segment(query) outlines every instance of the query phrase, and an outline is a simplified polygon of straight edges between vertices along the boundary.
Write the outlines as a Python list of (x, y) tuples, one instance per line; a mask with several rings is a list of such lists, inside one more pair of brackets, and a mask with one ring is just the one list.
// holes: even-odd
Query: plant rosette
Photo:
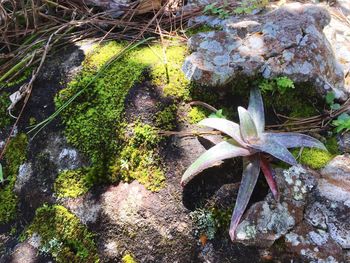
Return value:
[(291, 165), (297, 165), (297, 162), (293, 155), (287, 149), (303, 147), (318, 148), (326, 150), (325, 146), (318, 140), (307, 135), (296, 133), (277, 133), (265, 132), (265, 123), (264, 108), (261, 94), (258, 88), (253, 88), (250, 93), (249, 105), (247, 110), (242, 107), (238, 107), (238, 111), (240, 124), (221, 118), (207, 118), (199, 122), (198, 125), (216, 129), (229, 136), (230, 138), (217, 144), (204, 153), (193, 163), (188, 168), (183, 175), (181, 181), (181, 185), (184, 186), (194, 177), (204, 170), (213, 166), (226, 159), (243, 156), (243, 175), (231, 220), (229, 232), (232, 241), (235, 239), (235, 231), (244, 212), (247, 206), (261, 170), (263, 173), (275, 199), (279, 201), (279, 193), (275, 178), (274, 172), (266, 156), (270, 155), (278, 159)]

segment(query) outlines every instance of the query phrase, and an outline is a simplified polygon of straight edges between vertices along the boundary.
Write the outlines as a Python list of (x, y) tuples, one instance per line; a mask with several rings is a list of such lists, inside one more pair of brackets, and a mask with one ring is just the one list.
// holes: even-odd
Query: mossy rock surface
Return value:
[(6, 152), (4, 157), (5, 163), (3, 171), (5, 180), (0, 190), (0, 224), (10, 223), (9, 222), (15, 219), (18, 205), (18, 198), (14, 191), (17, 176), (20, 165), (24, 162), (26, 158), (26, 154), (28, 143), (28, 137), (24, 134), (19, 134), (11, 140), (9, 144)]
[(41, 239), (41, 243), (39, 251), (51, 254), (56, 261), (64, 263), (69, 262), (99, 262), (99, 258), (97, 252), (97, 248), (94, 239), (94, 235), (90, 232), (87, 229), (79, 220), (76, 216), (70, 213), (65, 207), (58, 205), (48, 206), (50, 205), (45, 205), (42, 207), (37, 209), (34, 220), (25, 232), (24, 236), (29, 237), (34, 234), (38, 234)]

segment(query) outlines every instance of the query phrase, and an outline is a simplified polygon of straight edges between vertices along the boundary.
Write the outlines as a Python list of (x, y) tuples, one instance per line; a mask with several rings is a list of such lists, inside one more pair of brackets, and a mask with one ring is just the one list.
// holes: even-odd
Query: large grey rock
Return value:
[(313, 171), (304, 169), (300, 166), (291, 168), (283, 171), (277, 170), (277, 182), (281, 195), (280, 203), (273, 200), (270, 193), (263, 201), (253, 205), (247, 212), (238, 227), (236, 237), (237, 242), (264, 247), (269, 247), (279, 238), (284, 237), (287, 252), (294, 253), (304, 261), (311, 262), (345, 262), (348, 257), (346, 250), (350, 248), (350, 226), (349, 222), (350, 212), (350, 159), (348, 155), (336, 156), (319, 174)]
[[(290, 4), (261, 16), (251, 16), (239, 20), (235, 17), (222, 21), (212, 19), (210, 25), (223, 25), (223, 30), (197, 34), (190, 39), (188, 44), (192, 54), (187, 57), (183, 66), (183, 70), (189, 79), (205, 85), (216, 86), (222, 86), (236, 79), (244, 77), (254, 77), (260, 75), (268, 79), (283, 75), (287, 76), (297, 83), (303, 83), (308, 82), (312, 83), (320, 94), (324, 95), (329, 91), (334, 91), (337, 98), (344, 100), (348, 97), (348, 91), (344, 86), (344, 73), (342, 68), (336, 60), (331, 46), (322, 31), (325, 26), (330, 22), (330, 14), (320, 6), (310, 5)], [(207, 22), (204, 18), (202, 22)]]

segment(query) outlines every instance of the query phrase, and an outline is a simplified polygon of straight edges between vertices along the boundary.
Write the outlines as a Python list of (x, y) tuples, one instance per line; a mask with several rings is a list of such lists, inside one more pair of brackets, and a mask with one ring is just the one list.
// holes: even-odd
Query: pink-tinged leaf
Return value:
[(232, 241), (235, 239), (235, 232), (241, 218), (247, 206), (257, 181), (259, 175), (260, 169), (260, 160), (258, 155), (254, 155), (248, 159), (250, 160), (244, 160), (243, 163), (244, 167), (242, 179), (238, 193), (234, 210), (231, 219), (229, 233)]
[(200, 156), (185, 172), (182, 177), (181, 182), (182, 186), (186, 185), (194, 176), (198, 174), (202, 171), (215, 165), (219, 162), (223, 160), (240, 156), (247, 156), (251, 154), (249, 150), (233, 145), (227, 142), (223, 141), (211, 148)]
[(288, 150), (285, 146), (277, 142), (268, 136), (264, 136), (259, 140), (256, 141), (252, 144), (250, 144), (250, 148), (251, 147), (262, 152), (268, 153), (278, 159), (291, 165), (297, 165), (297, 162), (294, 157)]
[(238, 111), (240, 122), (240, 128), (241, 134), (245, 142), (249, 142), (250, 139), (257, 138), (258, 136), (257, 130), (253, 120), (250, 114), (247, 110), (242, 107), (238, 107)]
[(256, 126), (257, 131), (259, 135), (263, 132), (265, 128), (265, 124), (264, 107), (262, 98), (260, 90), (258, 88), (255, 88), (251, 89), (250, 94), (248, 110)]
[(268, 137), (277, 142), (281, 144), (287, 148), (307, 147), (314, 148), (318, 148), (323, 150), (327, 150), (323, 143), (322, 143), (318, 140), (310, 136), (298, 133), (291, 133), (285, 132), (287, 133), (265, 133), (262, 135)]
[(241, 136), (240, 129), (239, 125), (236, 123), (225, 119), (219, 118), (206, 118), (199, 122), (198, 125), (204, 126), (218, 130), (228, 135), (238, 144), (244, 146), (246, 145), (243, 140)]
[(260, 166), (263, 173), (268, 184), (275, 199), (276, 200), (278, 201), (279, 199), (279, 193), (277, 184), (275, 179), (275, 175), (274, 171), (271, 166), (267, 159), (261, 154), (260, 157)]

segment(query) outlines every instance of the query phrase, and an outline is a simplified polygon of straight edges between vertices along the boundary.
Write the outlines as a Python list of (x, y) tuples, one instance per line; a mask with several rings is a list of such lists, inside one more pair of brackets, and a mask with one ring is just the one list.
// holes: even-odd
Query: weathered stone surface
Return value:
[(11, 256), (11, 262), (16, 263), (20, 263), (24, 262), (29, 263), (33, 263), (37, 262), (37, 258), (38, 250), (34, 247), (28, 242), (18, 244), (15, 248), (14, 251)]
[(32, 164), (30, 163), (23, 163), (19, 168), (18, 174), (17, 176), (15, 185), (14, 190), (16, 193), (20, 193), (23, 186), (30, 180), (33, 173)]
[(117, 186), (110, 187), (102, 195), (100, 199), (101, 205), (101, 220), (99, 234), (99, 247), (104, 259), (118, 261), (128, 250), (134, 255), (139, 262), (191, 262), (193, 256), (193, 249), (195, 242), (191, 234), (191, 219), (185, 214), (181, 205), (177, 204), (173, 198), (174, 189), (168, 188), (160, 193), (152, 193), (146, 190), (144, 186), (135, 181), (130, 184), (125, 183), (121, 183)]
[(237, 228), (236, 238), (238, 242), (263, 247), (271, 246), (275, 240), (284, 237), (285, 244), (288, 252), (298, 255), (304, 261), (311, 262), (344, 262), (347, 256), (345, 249), (350, 249), (350, 226), (349, 222), (350, 212), (350, 159), (348, 155), (336, 156), (319, 174), (310, 170), (306, 170), (300, 166), (295, 166), (283, 171), (278, 170), (276, 179), (281, 195), (281, 200), (277, 203), (270, 194), (261, 202), (254, 204), (247, 212), (243, 220)]
[(68, 198), (64, 200), (62, 200), (63, 205), (79, 218), (82, 223), (88, 225), (94, 224), (97, 221), (101, 211), (101, 205), (98, 200), (97, 200), (90, 192), (85, 195), (75, 198)]
[(348, 204), (350, 199), (350, 160), (349, 155), (336, 156), (325, 168), (324, 167), (321, 171), (322, 178), (319, 181), (318, 187), (320, 195), (331, 201), (336, 202), (343, 202), (344, 204)]
[(303, 261), (308, 262), (344, 262), (343, 252), (341, 248), (330, 236), (326, 231), (312, 228), (311, 226), (303, 222), (303, 223), (299, 225), (292, 231), (285, 235), (285, 243), (289, 251), (298, 255)]
[(348, 97), (348, 91), (344, 86), (344, 73), (342, 68), (335, 59), (331, 46), (322, 31), (331, 19), (328, 12), (319, 6), (311, 5), (290, 4), (261, 16), (251, 16), (239, 21), (235, 17), (219, 21), (212, 19), (209, 24), (223, 26), (223, 30), (197, 34), (189, 39), (189, 48), (193, 53), (187, 57), (183, 66), (183, 70), (188, 78), (205, 85), (216, 86), (222, 86), (239, 77), (252, 77), (260, 74), (267, 79), (283, 75), (287, 76), (297, 83), (303, 83), (308, 82), (312, 83), (320, 94), (324, 95), (329, 91), (334, 91), (337, 98), (344, 100)]
[(305, 206), (308, 193), (315, 185), (315, 182), (308, 172), (300, 166), (296, 167), (292, 167), (288, 170), (277, 170), (276, 179), (279, 187), (281, 198), (280, 202), (276, 202), (272, 197), (271, 194), (264, 200), (253, 205), (248, 211), (245, 216), (245, 218), (239, 225), (236, 232), (236, 240), (243, 243), (263, 247), (267, 247), (273, 244), (275, 240), (286, 234), (290, 230), (297, 224), (301, 222), (303, 218), (303, 211)]
[(337, 140), (338, 148), (341, 153), (350, 153), (350, 134), (349, 132), (345, 132), (345, 133), (340, 134), (337, 136)]

